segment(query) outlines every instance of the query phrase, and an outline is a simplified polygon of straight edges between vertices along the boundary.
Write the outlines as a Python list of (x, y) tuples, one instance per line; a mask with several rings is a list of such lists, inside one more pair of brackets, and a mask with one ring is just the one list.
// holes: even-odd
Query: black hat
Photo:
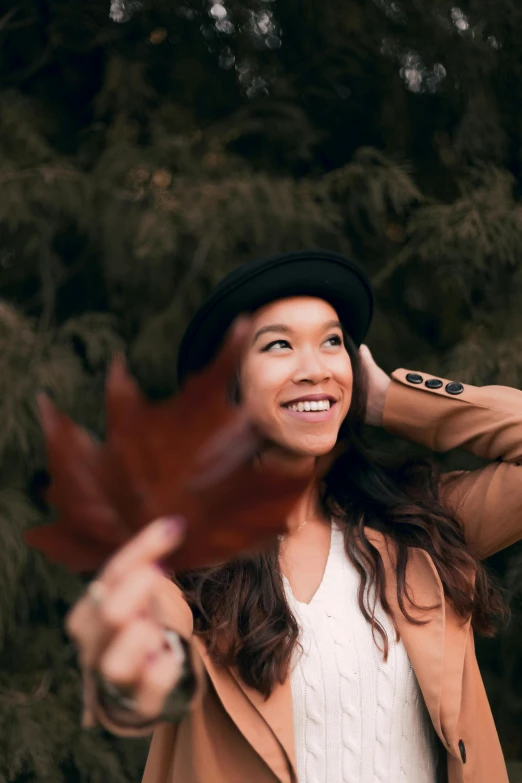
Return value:
[(180, 346), (177, 369), (180, 383), (189, 373), (201, 370), (215, 355), (226, 332), (236, 316), (242, 313), (250, 313), (262, 306), (278, 299), (295, 296), (314, 296), (324, 299), (334, 307), (344, 328), (358, 346), (362, 343), (370, 325), (373, 308), (373, 295), (369, 279), (354, 262), (337, 253), (323, 250), (307, 250), (282, 254), (268, 258), (248, 262), (240, 266), (223, 278), (196, 312), (186, 330)]

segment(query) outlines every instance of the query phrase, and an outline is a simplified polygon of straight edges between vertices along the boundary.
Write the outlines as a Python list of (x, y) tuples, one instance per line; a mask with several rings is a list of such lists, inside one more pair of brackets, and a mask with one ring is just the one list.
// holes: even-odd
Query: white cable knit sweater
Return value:
[(436, 783), (435, 735), (414, 673), (402, 642), (396, 643), (393, 628), (382, 608), (375, 612), (388, 634), (390, 649), (387, 664), (374, 641), (369, 624), (360, 612), (357, 595), (359, 575), (345, 553), (343, 532), (334, 524), (326, 569), (320, 586), (309, 604), (298, 602), (293, 595), (288, 581), (284, 579), (288, 602), (301, 628), (300, 640), (303, 652), (297, 652), (291, 675), (298, 778), (299, 783)]

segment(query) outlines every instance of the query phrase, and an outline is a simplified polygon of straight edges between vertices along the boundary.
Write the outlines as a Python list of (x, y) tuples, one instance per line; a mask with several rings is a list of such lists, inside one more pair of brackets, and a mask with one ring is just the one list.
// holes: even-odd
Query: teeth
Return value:
[(303, 401), (288, 406), (291, 410), (296, 412), (311, 411), (329, 410), (331, 406), (330, 404), (330, 400), (322, 400), (318, 401)]

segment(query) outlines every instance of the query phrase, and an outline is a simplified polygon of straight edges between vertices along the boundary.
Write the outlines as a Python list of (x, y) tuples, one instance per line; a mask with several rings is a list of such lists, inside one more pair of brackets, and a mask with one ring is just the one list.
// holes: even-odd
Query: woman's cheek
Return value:
[(350, 369), (340, 373), (336, 376), (334, 373), (333, 377), (337, 381), (338, 388), (342, 389), (343, 407), (343, 417), (347, 415), (349, 409), (351, 404), (353, 393), (353, 376), (350, 365)]
[(274, 423), (276, 417), (269, 403), (270, 397), (267, 390), (261, 387), (256, 387), (250, 384), (246, 384), (243, 400), (245, 405), (248, 410), (250, 416), (256, 425), (265, 429)]
[(343, 418), (348, 414), (351, 405), (353, 394), (353, 390), (354, 389), (350, 388), (346, 390), (344, 403)]
[(263, 415), (267, 416), (267, 411), (273, 406), (281, 390), (288, 382), (288, 374), (280, 364), (264, 361), (264, 357), (255, 357), (245, 362), (240, 377), (240, 385), (244, 394), (243, 398), (251, 410), (259, 413), (263, 410)]

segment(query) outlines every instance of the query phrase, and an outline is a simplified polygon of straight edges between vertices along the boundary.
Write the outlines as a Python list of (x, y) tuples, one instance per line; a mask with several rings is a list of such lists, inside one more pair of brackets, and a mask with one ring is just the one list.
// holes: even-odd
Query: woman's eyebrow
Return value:
[[(259, 329), (255, 334), (252, 341), (252, 345), (254, 345), (258, 338), (262, 335), (269, 332), (285, 333), (286, 334), (292, 333), (292, 329), (284, 324), (270, 324)], [(337, 319), (324, 323), (322, 327), (324, 330), (332, 328), (336, 328), (343, 329), (341, 324)]]
[(342, 325), (339, 320), (333, 320), (325, 323), (323, 326), (324, 329), (337, 328), (341, 329), (342, 331)]
[(253, 338), (252, 345), (256, 342), (259, 337), (267, 332), (290, 333), (292, 332), (291, 328), (283, 324), (270, 324), (272, 325), (267, 325), (259, 329), (255, 334)]

